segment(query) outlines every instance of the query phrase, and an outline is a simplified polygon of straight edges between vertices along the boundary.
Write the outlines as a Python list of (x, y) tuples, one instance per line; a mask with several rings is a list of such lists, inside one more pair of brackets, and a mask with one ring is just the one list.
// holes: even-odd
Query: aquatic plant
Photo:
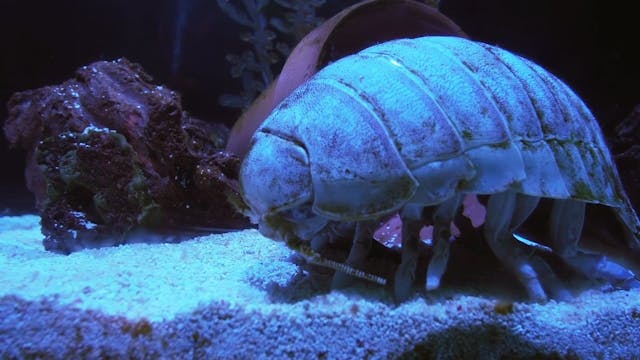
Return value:
[[(284, 18), (275, 17), (271, 19), (270, 24), (281, 33), (293, 36), (293, 44), (297, 43), (308, 33), (321, 23), (322, 19), (316, 16), (316, 9), (324, 5), (325, 0), (310, 0), (306, 1), (294, 0), (275, 0), (275, 2), (283, 8), (289, 10), (284, 13)], [(289, 53), (287, 48), (287, 54)]]
[(226, 58), (231, 64), (230, 73), (232, 77), (241, 81), (243, 90), (238, 94), (222, 94), (219, 99), (220, 104), (228, 107), (247, 108), (251, 103), (274, 79), (274, 68), (279, 68), (290, 51), (292, 45), (296, 43), (310, 30), (319, 24), (321, 20), (316, 15), (316, 9), (324, 4), (325, 0), (313, 0), (309, 1), (293, 0), (274, 0), (275, 6), (268, 0), (243, 0), (234, 4), (228, 0), (217, 0), (219, 7), (227, 16), (246, 29), (240, 33), (240, 39), (251, 46), (239, 54), (227, 54)]

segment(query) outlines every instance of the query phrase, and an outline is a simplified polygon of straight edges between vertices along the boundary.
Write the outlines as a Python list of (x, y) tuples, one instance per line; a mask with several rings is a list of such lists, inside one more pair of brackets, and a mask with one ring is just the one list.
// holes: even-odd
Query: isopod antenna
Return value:
[(315, 251), (298, 238), (294, 236), (290, 236), (287, 240), (286, 243), (289, 248), (299, 253), (310, 263), (342, 272), (348, 275), (376, 283), (380, 285), (386, 285), (387, 281), (385, 278), (356, 269), (344, 263), (338, 262), (327, 258)]

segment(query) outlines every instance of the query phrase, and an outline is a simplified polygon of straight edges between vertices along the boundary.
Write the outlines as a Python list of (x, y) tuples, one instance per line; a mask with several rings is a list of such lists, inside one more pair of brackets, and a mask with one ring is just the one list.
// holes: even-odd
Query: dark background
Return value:
[[(237, 93), (240, 85), (229, 76), (229, 65), (225, 59), (226, 53), (239, 53), (246, 44), (238, 40), (238, 27), (219, 10), (215, 0), (59, 0), (0, 0), (0, 118), (3, 124), (7, 115), (6, 102), (13, 92), (59, 83), (71, 77), (76, 68), (95, 61), (126, 57), (141, 64), (158, 82), (182, 93), (184, 108), (197, 117), (232, 125), (240, 110), (219, 107), (217, 97), (223, 93)], [(595, 0), (443, 0), (440, 8), (474, 39), (497, 45), (535, 61), (568, 83), (586, 102), (600, 121), (607, 136), (611, 136), (615, 125), (623, 119), (640, 100), (637, 86), (640, 82), (640, 58), (636, 57), (639, 35), (632, 1), (616, 3), (617, 8)], [(0, 136), (0, 158), (3, 169), (0, 185), (0, 214), (33, 210), (32, 198), (25, 188), (23, 178), (24, 152), (8, 148), (4, 137)], [(329, 1), (322, 9), (322, 15), (326, 18), (355, 1)], [(187, 6), (185, 26), (181, 32), (175, 30), (180, 6)], [(175, 57), (176, 33), (181, 34), (182, 48)]]

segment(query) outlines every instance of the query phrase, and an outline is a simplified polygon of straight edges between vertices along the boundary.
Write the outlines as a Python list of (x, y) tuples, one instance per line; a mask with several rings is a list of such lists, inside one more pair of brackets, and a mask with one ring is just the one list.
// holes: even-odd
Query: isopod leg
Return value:
[(533, 264), (528, 261), (527, 257), (516, 244), (512, 236), (513, 230), (519, 226), (529, 215), (537, 204), (537, 199), (529, 196), (519, 195), (511, 190), (489, 196), (484, 232), (485, 238), (497, 258), (514, 272), (516, 276), (524, 286), (530, 298), (535, 301), (545, 301), (547, 297)]
[(400, 215), (402, 222), (402, 242), (401, 263), (395, 273), (394, 290), (395, 300), (400, 302), (405, 300), (410, 296), (415, 277), (415, 273), (419, 252), (418, 248), (419, 242), (419, 231), (423, 224), (422, 217), (423, 207), (415, 205), (407, 205), (401, 211)]
[[(372, 220), (368, 221), (361, 221), (357, 223), (353, 242), (348, 256), (345, 263), (355, 268), (361, 268), (371, 248), (374, 230), (379, 221)], [(347, 287), (352, 283), (355, 278), (343, 272), (338, 271), (335, 274), (332, 281), (332, 287), (334, 289)]]
[(458, 194), (439, 205), (433, 215), (433, 223), (434, 227), (433, 234), (433, 254), (428, 266), (426, 281), (426, 290), (433, 290), (438, 288), (442, 277), (446, 269), (449, 257), (451, 238), (451, 234), (450, 230), (451, 224), (461, 204), (463, 196), (462, 194)]
[(550, 222), (550, 234), (552, 246), (557, 253), (575, 270), (591, 279), (604, 280), (616, 287), (625, 288), (640, 286), (640, 282), (634, 273), (603, 255), (582, 252), (578, 248), (584, 222), (585, 208), (584, 202), (567, 199), (559, 199), (554, 201)]

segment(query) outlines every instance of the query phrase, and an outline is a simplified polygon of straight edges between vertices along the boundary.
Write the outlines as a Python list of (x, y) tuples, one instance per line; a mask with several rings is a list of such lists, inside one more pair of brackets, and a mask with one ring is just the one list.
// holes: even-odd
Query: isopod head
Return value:
[(288, 140), (271, 133), (260, 132), (255, 134), (251, 146), (253, 150), (249, 152), (243, 162), (241, 189), (243, 196), (253, 212), (253, 221), (262, 214), (281, 212), (306, 202), (311, 198), (311, 180), (308, 156), (304, 148)]
[(241, 189), (245, 199), (250, 208), (249, 216), (253, 222), (259, 224), (260, 231), (264, 236), (281, 241), (286, 241), (286, 236), (295, 236), (301, 239), (311, 239), (326, 226), (328, 220), (313, 213), (309, 206), (304, 205), (311, 200), (312, 192), (309, 158), (305, 149), (294, 142), (268, 132), (259, 132), (254, 137), (252, 144), (252, 150), (243, 161)]

